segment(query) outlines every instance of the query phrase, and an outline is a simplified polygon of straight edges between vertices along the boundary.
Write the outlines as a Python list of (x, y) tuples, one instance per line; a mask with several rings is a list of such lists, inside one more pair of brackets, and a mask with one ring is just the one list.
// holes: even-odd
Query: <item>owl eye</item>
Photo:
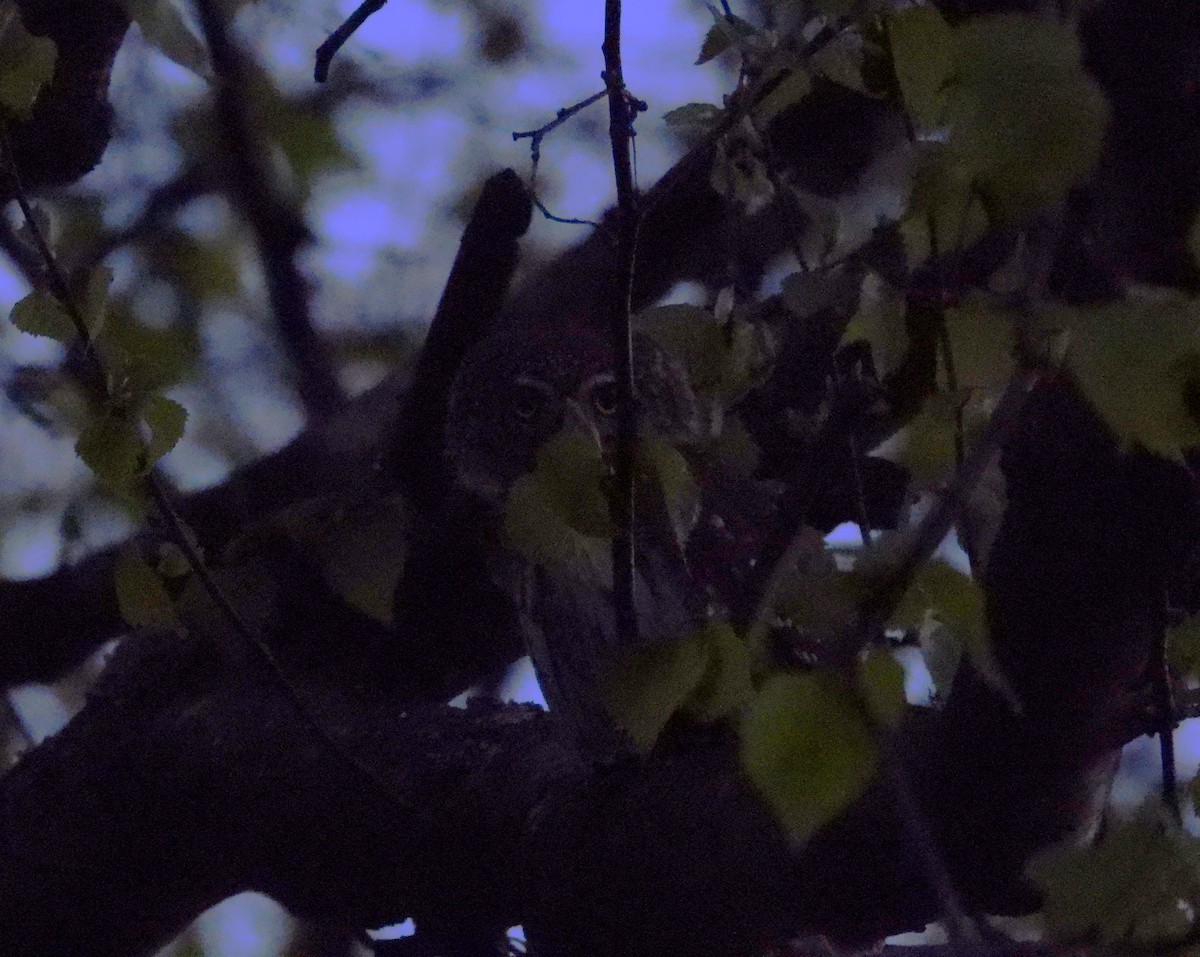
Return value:
[(530, 384), (524, 383), (518, 383), (515, 388), (513, 409), (516, 416), (523, 421), (529, 421), (535, 418), (542, 408), (545, 402), (545, 396), (542, 390)]
[(597, 413), (606, 417), (615, 415), (618, 407), (618, 390), (615, 382), (601, 382), (592, 392), (592, 404)]

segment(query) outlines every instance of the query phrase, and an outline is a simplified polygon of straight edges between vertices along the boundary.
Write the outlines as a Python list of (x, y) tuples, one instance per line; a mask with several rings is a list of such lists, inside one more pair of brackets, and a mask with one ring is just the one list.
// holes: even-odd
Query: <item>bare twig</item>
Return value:
[(315, 57), (314, 78), (319, 84), (326, 81), (332, 59), (349, 38), (364, 24), (367, 19), (386, 5), (387, 0), (365, 0), (317, 49)]
[(1151, 664), (1151, 677), (1155, 702), (1162, 774), (1161, 787), (1162, 800), (1172, 819), (1178, 825), (1182, 825), (1182, 810), (1179, 801), (1174, 734), (1178, 718), (1167, 654), (1166, 602), (1164, 598), (1164, 617), (1156, 637)]
[(260, 139), (255, 135), (246, 107), (247, 90), (251, 88), (251, 78), (242, 54), (231, 38), (217, 0), (195, 0), (198, 17), (209, 48), (215, 78), (215, 114), (223, 142), (226, 184), (234, 205), (245, 218), (255, 237), (265, 277), (274, 320), (297, 377), (296, 389), (310, 419), (326, 415), (342, 404), (343, 392), (310, 315), (307, 284), (295, 262), (296, 253), (311, 237), (300, 215), (281, 195)]
[(610, 132), (617, 197), (618, 244), (617, 259), (609, 316), (618, 392), (618, 431), (614, 487), (611, 504), (616, 530), (612, 546), (614, 588), (618, 633), (626, 642), (636, 640), (638, 628), (634, 598), (635, 554), (633, 531), (635, 521), (634, 460), (637, 427), (633, 375), (633, 348), (630, 317), (638, 228), (638, 199), (633, 179), (631, 156), (631, 128), (636, 109), (625, 87), (621, 57), (621, 0), (606, 0), (603, 51), (605, 66), (604, 79), (609, 100)]
[(540, 155), (540, 147), (545, 136), (587, 107), (610, 94), (606, 88), (569, 107), (558, 109), (555, 119), (535, 130), (523, 131), (513, 131), (512, 136), (514, 142), (527, 137), (531, 140), (532, 178), (535, 182)]
[(529, 188), (533, 204), (546, 219), (556, 223), (574, 225), (587, 225), (599, 228), (600, 224), (591, 220), (561, 217), (552, 213), (537, 196), (537, 180), (540, 158), (541, 143), (546, 136), (569, 119), (587, 107), (608, 95), (609, 90), (605, 89), (573, 105), (558, 110), (555, 119), (535, 130), (523, 131), (514, 131), (512, 135), (514, 142), (527, 137), (531, 140), (531, 166)]
[(932, 831), (926, 813), (915, 796), (907, 770), (898, 757), (902, 751), (895, 739), (895, 732), (872, 721), (876, 731), (876, 741), (882, 767), (895, 799), (901, 823), (940, 906), (942, 917), (952, 944), (964, 944), (970, 947), (978, 946), (983, 939), (978, 925), (968, 912), (958, 889), (947, 867), (944, 855)]

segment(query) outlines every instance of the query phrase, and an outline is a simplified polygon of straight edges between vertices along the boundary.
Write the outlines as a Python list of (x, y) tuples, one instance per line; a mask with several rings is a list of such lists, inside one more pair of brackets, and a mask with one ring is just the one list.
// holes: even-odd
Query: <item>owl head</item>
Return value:
[[(514, 480), (534, 469), (538, 448), (567, 428), (590, 436), (606, 450), (616, 436), (618, 395), (611, 344), (606, 332), (588, 327), (564, 326), (548, 329), (506, 331), (485, 338), (466, 355), (451, 392), (446, 422), (446, 446), (459, 486), (495, 504), (502, 504)], [(702, 418), (699, 403), (683, 366), (646, 335), (634, 334), (634, 387), (639, 428), (680, 444), (700, 439)]]

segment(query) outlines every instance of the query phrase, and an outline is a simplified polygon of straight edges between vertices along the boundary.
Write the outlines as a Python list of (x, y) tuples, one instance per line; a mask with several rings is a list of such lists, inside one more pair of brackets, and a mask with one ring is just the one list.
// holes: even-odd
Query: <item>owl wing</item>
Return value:
[(690, 576), (681, 546), (668, 524), (649, 541), (646, 528), (639, 528), (635, 593), (639, 631), (637, 639), (619, 633), (611, 588), (595, 576), (579, 570), (550, 569), (523, 563), (520, 569), (510, 569), (509, 580), (520, 615), (521, 629), (549, 709), (566, 716), (583, 749), (596, 756), (630, 751), (631, 741), (615, 724), (607, 707), (603, 685), (611, 669), (624, 657), (651, 644), (685, 636), (700, 627), (707, 615), (707, 602), (703, 591)]

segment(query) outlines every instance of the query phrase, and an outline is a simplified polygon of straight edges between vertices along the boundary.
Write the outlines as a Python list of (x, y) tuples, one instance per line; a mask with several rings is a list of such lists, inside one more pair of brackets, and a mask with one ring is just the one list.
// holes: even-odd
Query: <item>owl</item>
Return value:
[[(606, 461), (611, 461), (617, 430), (618, 393), (609, 338), (604, 331), (578, 325), (500, 333), (483, 339), (465, 358), (450, 394), (444, 440), (458, 489), (485, 501), (501, 514), (515, 482), (536, 467), (538, 450), (565, 430), (574, 430), (596, 443)], [(612, 665), (638, 648), (618, 632), (611, 588), (611, 565), (600, 571), (585, 561), (574, 567), (543, 567), (501, 544), (490, 562), (493, 579), (507, 591), (519, 611), (523, 635), (549, 708), (565, 717), (585, 750), (608, 753), (625, 745), (605, 707), (601, 684)], [(636, 559), (635, 592), (639, 645), (681, 636), (703, 622), (708, 600), (688, 569), (678, 516), (670, 516), (652, 494), (639, 494), (634, 533)], [(654, 436), (680, 446), (696, 442), (703, 434), (701, 407), (683, 366), (647, 336), (634, 336), (634, 380), (639, 438)]]

